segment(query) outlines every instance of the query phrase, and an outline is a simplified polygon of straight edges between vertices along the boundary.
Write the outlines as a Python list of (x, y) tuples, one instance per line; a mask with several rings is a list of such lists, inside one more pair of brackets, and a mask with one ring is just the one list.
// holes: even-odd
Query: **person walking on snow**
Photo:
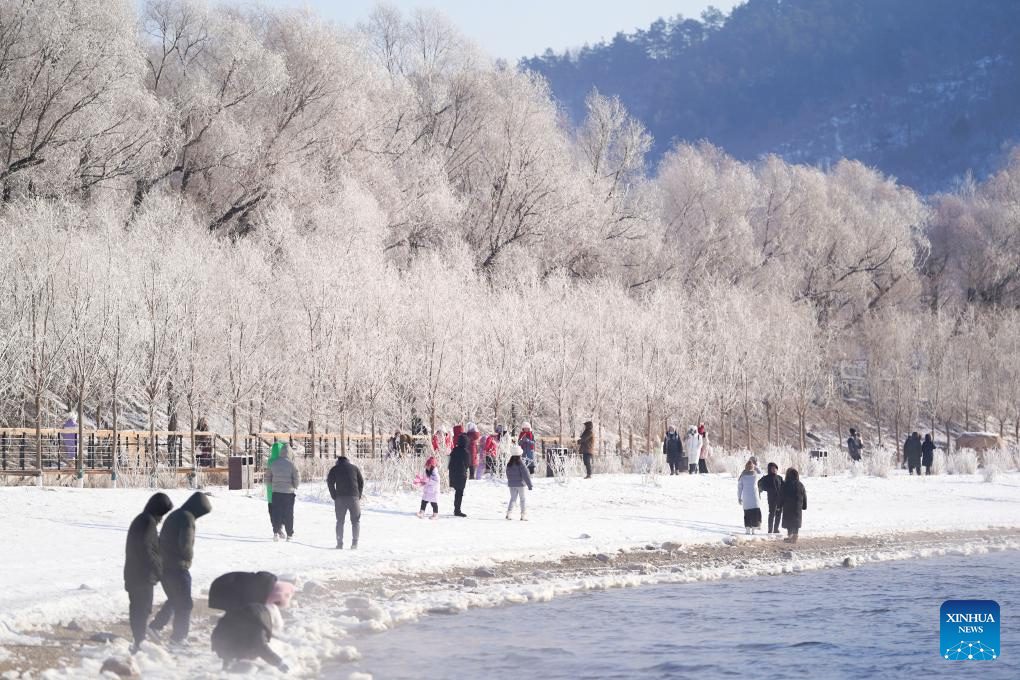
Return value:
[(688, 459), (688, 470), (689, 474), (696, 474), (698, 469), (698, 463), (703, 442), (701, 437), (698, 433), (694, 425), (688, 427), (684, 448), (686, 451)]
[(698, 432), (702, 440), (702, 446), (699, 453), (698, 464), (698, 470), (699, 474), (707, 474), (708, 472), (707, 461), (710, 455), (711, 451), (707, 434), (704, 424), (699, 424)]
[(290, 542), (294, 532), (294, 506), (296, 498), (296, 491), (300, 484), (300, 473), (291, 459), (291, 447), (284, 442), (276, 460), (266, 468), (263, 481), (272, 492), (272, 506), (273, 540), (278, 541), (281, 537)]
[(753, 464), (749, 462), (745, 464), (745, 468), (738, 478), (738, 501), (742, 506), (744, 513), (744, 520), (745, 532), (752, 536), (756, 529), (760, 528), (761, 522), (761, 513), (759, 504), (755, 473)]
[(336, 539), (336, 549), (343, 549), (344, 527), (347, 514), (350, 514), (352, 536), (351, 549), (357, 549), (360, 536), (360, 501), (363, 494), (364, 478), (359, 468), (350, 462), (346, 456), (341, 455), (327, 475), (327, 487), (334, 504), (336, 523), (335, 531)]
[(674, 425), (669, 425), (666, 434), (664, 438), (662, 447), (670, 472), (671, 476), (680, 474), (684, 451), (682, 441)]
[(922, 464), (925, 469), (925, 475), (931, 475), (931, 470), (933, 465), (933, 461), (935, 446), (933, 440), (932, 435), (929, 433), (925, 435), (924, 441), (922, 444)]
[(168, 515), (159, 534), (159, 549), (163, 564), (161, 581), (167, 600), (158, 612), (150, 625), (151, 630), (158, 633), (173, 619), (172, 642), (180, 644), (186, 641), (190, 628), (190, 618), (193, 607), (191, 591), (192, 582), (190, 569), (194, 555), (194, 547), (196, 520), (212, 511), (211, 504), (207, 495), (197, 491), (179, 508)]
[(534, 473), (535, 467), (535, 439), (529, 422), (525, 421), (522, 425), (522, 428), (519, 436), (517, 442), (522, 451), (522, 459), (528, 468), (530, 473)]
[(586, 473), (585, 479), (591, 479), (593, 470), (593, 460), (595, 453), (595, 441), (592, 421), (586, 421), (584, 424), (584, 429), (578, 441), (578, 449), (581, 454)]
[(850, 458), (854, 461), (857, 462), (862, 460), (863, 443), (859, 433), (854, 428), (850, 428), (849, 432), (849, 436), (847, 440), (847, 447)]
[[(266, 481), (264, 476), (264, 485), (265, 487), (271, 526), (273, 531), (274, 538), (277, 536), (272, 504), (273, 500), (273, 487), (271, 481)], [(272, 445), (265, 469), (269, 470), (272, 465), (279, 457), (281, 452), (286, 445), (286, 442), (276, 442)]]
[(919, 477), (921, 474), (921, 464), (923, 453), (923, 445), (919, 433), (913, 432), (908, 438), (904, 446), (904, 456), (908, 464), (909, 474), (913, 475), (916, 472)]
[(510, 500), (507, 507), (506, 519), (510, 521), (513, 508), (519, 497), (521, 512), (520, 521), (526, 521), (526, 500), (525, 485), (530, 492), (533, 488), (532, 483), (527, 467), (523, 463), (520, 453), (516, 453), (510, 457), (506, 470), (507, 485), (510, 491)]
[(800, 482), (798, 470), (791, 467), (786, 472), (785, 478), (781, 487), (780, 502), (782, 509), (782, 527), (787, 529), (789, 535), (783, 540), (792, 543), (797, 543), (799, 530), (802, 525), (802, 512), (807, 509), (806, 492), (804, 485)]
[(439, 514), (438, 505), (438, 498), (440, 483), (440, 478), (437, 466), (437, 461), (435, 457), (429, 457), (425, 465), (424, 481), (420, 509), (416, 516), (423, 519), (427, 504), (431, 504), (433, 512), (431, 519), (437, 519)]
[(448, 464), (448, 474), (450, 487), (454, 489), (454, 517), (467, 517), (462, 511), (463, 494), (467, 483), (470, 467), (470, 434), (465, 432), (461, 434), (451, 452)]
[(130, 525), (127, 536), (125, 553), (124, 576), (125, 588), (129, 597), (129, 620), (134, 642), (131, 650), (132, 654), (136, 653), (145, 639), (153, 602), (154, 586), (161, 581), (163, 568), (159, 548), (159, 540), (157, 528), (164, 515), (170, 511), (173, 505), (169, 497), (164, 493), (156, 493), (150, 497), (142, 513), (136, 516)]
[(778, 473), (778, 465), (770, 462), (767, 466), (768, 473), (758, 480), (757, 487), (759, 494), (765, 491), (768, 505), (768, 533), (780, 533), (780, 523), (782, 516), (782, 507), (780, 503), (781, 490), (783, 479)]

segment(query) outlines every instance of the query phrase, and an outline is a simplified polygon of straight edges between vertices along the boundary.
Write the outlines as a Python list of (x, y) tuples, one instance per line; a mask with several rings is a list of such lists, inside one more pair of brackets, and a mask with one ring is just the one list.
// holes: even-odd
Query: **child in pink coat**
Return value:
[(423, 491), (420, 509), (416, 516), (423, 519), (427, 504), (431, 504), (433, 511), (430, 519), (436, 519), (438, 516), (438, 498), (440, 482), (440, 478), (435, 457), (429, 457), (426, 463), (425, 475), (422, 479), (423, 485)]

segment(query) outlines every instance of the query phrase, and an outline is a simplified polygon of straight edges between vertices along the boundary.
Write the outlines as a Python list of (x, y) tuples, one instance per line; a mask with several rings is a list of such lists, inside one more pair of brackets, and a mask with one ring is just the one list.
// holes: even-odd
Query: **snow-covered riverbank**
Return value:
[[(333, 550), (333, 509), (320, 485), (302, 489), (296, 512), (296, 537), (292, 543), (272, 543), (264, 502), (243, 493), (212, 489), (213, 513), (199, 521), (193, 573), (197, 597), (215, 576), (227, 571), (264, 569), (297, 579), (307, 596), (308, 607), (296, 603), (292, 625), (279, 644), (299, 669), (314, 673), (321, 659), (352, 654), (344, 635), (354, 630), (380, 628), (425, 612), (543, 598), (576, 587), (538, 573), (529, 583), (481, 583), (466, 597), (413, 598), (381, 583), (380, 576), (407, 583), (417, 574), (441, 575), (509, 564), (524, 565), (651, 545), (716, 546), (742, 539), (741, 511), (736, 502), (736, 481), (722, 475), (662, 478), (658, 486), (643, 484), (640, 475), (617, 475), (568, 482), (539, 479), (529, 501), (529, 522), (504, 520), (506, 489), (495, 483), (473, 482), (464, 497), (468, 519), (417, 520), (417, 498), (410, 493), (365, 498), (360, 549), (356, 552)], [(126, 617), (127, 601), (121, 582), (125, 528), (147, 499), (149, 491), (1, 488), (0, 503), (9, 519), (2, 568), (4, 587), (0, 593), (0, 646), (26, 642), (72, 620), (87, 631), (106, 630)], [(926, 531), (954, 531), (1020, 528), (1020, 474), (1007, 474), (988, 484), (978, 476), (950, 476), (919, 479), (895, 473), (887, 479), (843, 476), (807, 480), (808, 504), (802, 537), (878, 537)], [(664, 577), (654, 565), (592, 579), (590, 587), (636, 584)], [(324, 600), (322, 591), (342, 583), (346, 592), (355, 592), (361, 582), (374, 582), (387, 606), (370, 600)], [(790, 565), (762, 566), (763, 571), (828, 566), (840, 553), (808, 554), (810, 546), (798, 547)], [(217, 667), (203, 637), (187, 673), (175, 661), (164, 677), (194, 677), (200, 667), (213, 673)], [(672, 579), (723, 577), (743, 565), (699, 565), (700, 573), (668, 570)], [(138, 661), (149, 673), (168, 661), (161, 650), (151, 649)], [(895, 547), (888, 549), (885, 559), (912, 556)], [(173, 489), (170, 495), (178, 505), (190, 492)], [(441, 497), (441, 510), (448, 511), (451, 497)], [(869, 559), (867, 550), (853, 559)]]

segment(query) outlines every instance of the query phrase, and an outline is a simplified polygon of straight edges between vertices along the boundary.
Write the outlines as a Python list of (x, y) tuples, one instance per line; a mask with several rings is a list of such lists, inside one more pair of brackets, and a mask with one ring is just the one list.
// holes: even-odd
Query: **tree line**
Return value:
[(865, 365), (866, 409), (883, 436), (924, 421), (940, 427), (1020, 428), (1020, 242), (1020, 155), (984, 183), (969, 182), (952, 194), (924, 197), (858, 162), (841, 161), (825, 171), (771, 157), (743, 164), (709, 144), (677, 144), (652, 168), (650, 135), (617, 99), (591, 92), (582, 124), (568, 125), (541, 77), (488, 59), (439, 14), (379, 7), (361, 27), (339, 27), (307, 12), (170, 0), (147, 2), (55, 1), (0, 5), (0, 129), (4, 130), (0, 166), (0, 424), (41, 427), (58, 424), (65, 408), (102, 427), (162, 427), (175, 417), (193, 431), (200, 417), (234, 433), (272, 429), (371, 430), (409, 421), (412, 407), (429, 422), (527, 420), (544, 433), (568, 437), (583, 420), (594, 419), (601, 439), (657, 441), (665, 421), (708, 419), (724, 444), (751, 447), (784, 439), (782, 423), (793, 423), (802, 448), (818, 414), (848, 411), (841, 366)]

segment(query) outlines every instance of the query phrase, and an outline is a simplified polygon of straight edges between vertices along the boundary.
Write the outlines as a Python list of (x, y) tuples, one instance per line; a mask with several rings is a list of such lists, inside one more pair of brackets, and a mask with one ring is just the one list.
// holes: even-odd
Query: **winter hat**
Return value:
[(531, 427), (530, 422), (526, 421), (522, 423), (522, 430), (525, 431), (531, 431)]
[(431, 456), (427, 459), (426, 463), (426, 467), (433, 467), (433, 468), (437, 466), (437, 462), (435, 456)]
[(706, 431), (703, 423), (701, 423), (700, 425), (699, 423), (697, 430), (698, 434), (704, 435)]
[(470, 421), (467, 424), (466, 428), (467, 432), (476, 432), (477, 428), (474, 422)]
[(266, 603), (269, 605), (275, 605), (285, 607), (289, 606), (295, 590), (295, 586), (291, 583), (285, 581), (277, 580), (274, 584)]

